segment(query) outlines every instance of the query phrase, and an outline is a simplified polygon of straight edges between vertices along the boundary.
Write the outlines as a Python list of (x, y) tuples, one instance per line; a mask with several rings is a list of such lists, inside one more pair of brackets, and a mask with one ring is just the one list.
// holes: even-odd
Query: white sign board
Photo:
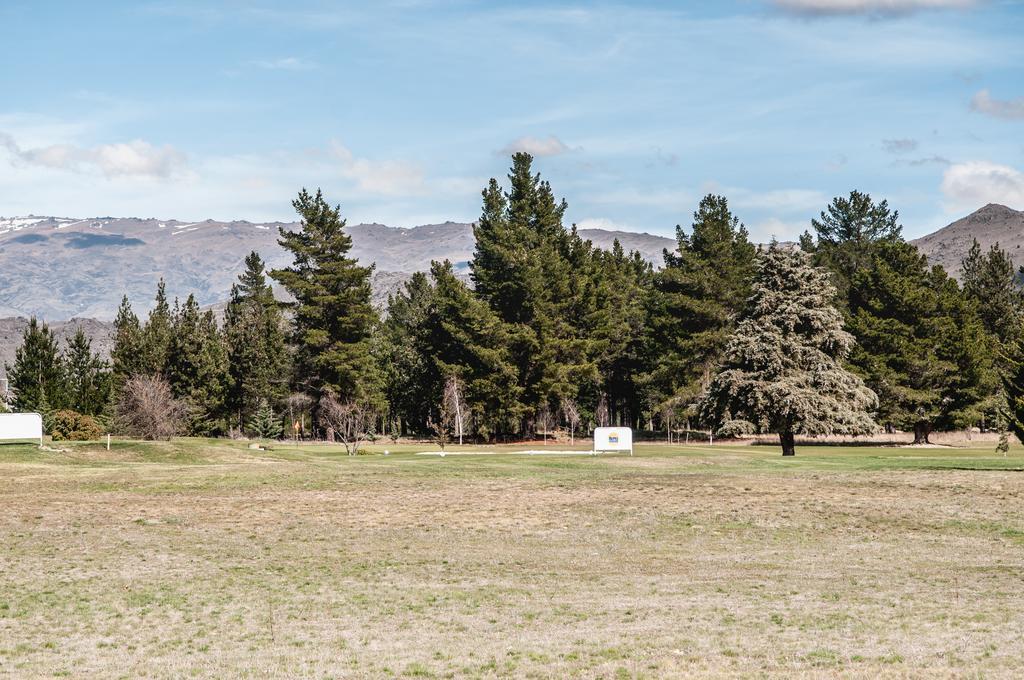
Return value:
[(629, 451), (630, 455), (633, 455), (632, 433), (631, 429), (627, 427), (597, 427), (594, 431), (594, 452), (595, 454), (601, 451)]
[(2, 413), (0, 417), (0, 440), (38, 440), (42, 446), (43, 429), (42, 416), (37, 413)]

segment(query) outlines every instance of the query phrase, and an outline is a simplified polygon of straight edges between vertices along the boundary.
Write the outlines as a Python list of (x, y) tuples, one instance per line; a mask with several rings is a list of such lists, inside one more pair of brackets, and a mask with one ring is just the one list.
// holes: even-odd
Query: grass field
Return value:
[(783, 460), (776, 447), (639, 447), (637, 457), (415, 456), (432, 446), (389, 446), (393, 455), (344, 456), (338, 449), (282, 446), (261, 453), (229, 442), (185, 440), (159, 444), (67, 445), (61, 452), (0, 445), (0, 677), (598, 677), (617, 678), (693, 676), (1020, 677), (1024, 667), (1024, 450), (1016, 446), (1006, 459), (986, 450), (799, 447), (796, 459)]

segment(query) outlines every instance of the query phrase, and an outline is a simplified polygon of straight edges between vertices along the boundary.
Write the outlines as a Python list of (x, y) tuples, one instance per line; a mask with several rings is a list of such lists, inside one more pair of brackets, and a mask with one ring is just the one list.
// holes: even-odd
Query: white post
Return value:
[(111, 437), (110, 433), (107, 433), (106, 450), (109, 451), (111, 442)]

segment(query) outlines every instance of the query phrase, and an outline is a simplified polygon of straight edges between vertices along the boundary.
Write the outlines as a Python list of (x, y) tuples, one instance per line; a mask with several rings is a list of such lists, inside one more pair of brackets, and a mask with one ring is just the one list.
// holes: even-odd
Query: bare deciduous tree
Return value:
[(342, 442), (347, 454), (351, 456), (357, 455), (361, 446), (372, 435), (375, 421), (375, 415), (372, 408), (353, 400), (341, 402), (331, 391), (325, 391), (319, 402), (319, 420)]
[(570, 429), (570, 443), (574, 445), (574, 431), (579, 424), (581, 419), (578, 405), (572, 398), (564, 398), (561, 403), (562, 414)]
[(162, 439), (169, 439), (180, 432), (188, 414), (188, 408), (184, 403), (174, 398), (169, 383), (162, 376), (135, 375), (126, 382), (117, 406), (116, 425), (118, 429), (129, 435), (151, 440)]
[(458, 437), (459, 445), (463, 445), (463, 439), (465, 427), (468, 422), (468, 413), (465, 407), (462, 391), (462, 386), (457, 376), (452, 375), (446, 380), (444, 389), (443, 400), (450, 414), (454, 431), (454, 435)]
[(542, 429), (544, 445), (546, 445), (547, 441), (548, 433), (554, 423), (554, 417), (548, 405), (545, 403), (537, 410), (537, 424)]
[(437, 418), (432, 415), (428, 416), (427, 423), (428, 428), (434, 435), (434, 439), (443, 452), (453, 437), (458, 436), (460, 445), (462, 441), (462, 435), (466, 417), (462, 400), (460, 384), (455, 376), (451, 376), (446, 380), (441, 400), (438, 405)]
[(602, 427), (608, 426), (610, 417), (609, 412), (606, 395), (602, 392), (595, 410), (595, 419), (597, 426)]

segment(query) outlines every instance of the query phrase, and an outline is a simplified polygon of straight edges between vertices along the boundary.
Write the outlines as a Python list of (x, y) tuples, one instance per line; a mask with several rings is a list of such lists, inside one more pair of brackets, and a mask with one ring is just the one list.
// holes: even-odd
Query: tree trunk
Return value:
[(929, 437), (931, 429), (929, 421), (920, 421), (914, 424), (914, 439), (913, 444), (930, 444)]
[(782, 456), (795, 456), (795, 439), (792, 431), (787, 430), (779, 433), (780, 441), (782, 448)]

